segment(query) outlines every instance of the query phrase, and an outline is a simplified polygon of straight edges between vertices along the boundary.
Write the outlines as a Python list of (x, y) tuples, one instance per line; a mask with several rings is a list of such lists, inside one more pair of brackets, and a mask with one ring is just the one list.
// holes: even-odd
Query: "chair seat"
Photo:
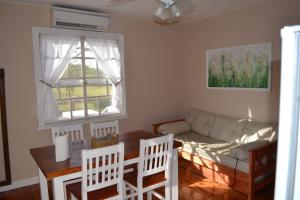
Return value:
[[(112, 186), (89, 192), (88, 195), (88, 199), (91, 200), (102, 200), (113, 197), (118, 195), (117, 186), (118, 185), (113, 185), (115, 186)], [(65, 186), (68, 193), (70, 192), (71, 193), (79, 200), (81, 200), (81, 181), (80, 183), (76, 183)]]
[[(159, 183), (163, 182), (167, 180), (165, 177), (165, 173), (163, 172), (161, 172), (153, 175), (147, 176), (146, 175), (143, 179), (143, 188), (146, 188)], [(137, 180), (138, 172), (136, 171), (135, 171), (128, 173), (124, 174), (124, 180), (133, 186), (137, 187)]]

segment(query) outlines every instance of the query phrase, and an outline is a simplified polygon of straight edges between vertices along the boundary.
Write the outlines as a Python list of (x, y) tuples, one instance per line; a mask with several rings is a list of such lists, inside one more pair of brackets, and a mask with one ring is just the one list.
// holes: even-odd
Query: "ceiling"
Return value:
[[(46, 5), (61, 5), (79, 8), (89, 9), (106, 10), (115, 13), (119, 15), (132, 17), (144, 20), (151, 21), (153, 12), (157, 5), (158, 5), (156, 0), (122, 0), (120, 3), (120, 0), (13, 0), (11, 1), (19, 2), (35, 4)], [(239, 9), (252, 6), (275, 0), (192, 0), (196, 6), (196, 8), (193, 12), (185, 14), (181, 21), (184, 23), (193, 21), (217, 15)], [(114, 3), (114, 6), (110, 5)]]

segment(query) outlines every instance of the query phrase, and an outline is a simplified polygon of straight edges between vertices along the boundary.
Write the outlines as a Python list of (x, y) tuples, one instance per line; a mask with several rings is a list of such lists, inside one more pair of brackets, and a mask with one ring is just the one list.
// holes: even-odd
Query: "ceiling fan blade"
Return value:
[(196, 6), (194, 4), (192, 0), (176, 0), (175, 2), (176, 4), (180, 9), (183, 14), (189, 13), (195, 10)]
[(110, 0), (110, 3), (106, 6), (109, 7), (113, 7), (118, 6), (132, 2), (136, 1), (140, 1), (138, 0)]

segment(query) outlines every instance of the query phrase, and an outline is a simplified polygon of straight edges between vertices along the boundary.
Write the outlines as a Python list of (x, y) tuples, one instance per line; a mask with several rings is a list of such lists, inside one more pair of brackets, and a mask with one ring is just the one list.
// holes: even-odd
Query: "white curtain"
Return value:
[(39, 79), (38, 90), (38, 116), (40, 124), (43, 124), (50, 121), (57, 120), (60, 115), (57, 105), (57, 103), (53, 95), (51, 90), (52, 88), (63, 74), (68, 64), (75, 49), (76, 45), (79, 41), (79, 38), (66, 37), (49, 35), (40, 35), (40, 44), (41, 66), (41, 71)]
[(121, 60), (119, 43), (118, 40), (108, 39), (92, 38), (87, 38), (86, 41), (95, 55), (97, 60), (99, 63), (104, 73), (107, 77), (113, 84), (115, 86), (115, 90), (113, 90), (112, 99), (112, 106), (113, 108), (111, 110), (121, 113), (123, 113), (124, 105), (123, 98), (122, 100), (123, 95), (122, 84), (123, 84), (122, 75)]

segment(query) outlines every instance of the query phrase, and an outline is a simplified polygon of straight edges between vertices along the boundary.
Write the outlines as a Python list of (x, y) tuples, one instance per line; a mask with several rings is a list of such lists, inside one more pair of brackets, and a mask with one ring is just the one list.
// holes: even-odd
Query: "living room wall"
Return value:
[[(183, 57), (181, 72), (182, 92), (180, 103), (181, 107), (181, 115), (184, 116), (194, 107), (204, 110), (226, 115), (243, 118), (251, 118), (258, 121), (278, 121), (280, 76), (280, 64), (281, 48), (280, 29), (287, 25), (300, 24), (300, 14), (299, 9), (300, 5), (300, 1), (292, 0), (283, 1), (281, 0), (276, 0), (269, 3), (220, 15), (185, 25), (179, 27), (181, 33), (183, 49), (182, 51)], [(206, 50), (252, 44), (263, 43), (265, 42), (272, 42), (272, 83), (270, 92), (238, 90), (210, 90), (206, 89)]]
[[(29, 153), (29, 149), (35, 147), (49, 145), (51, 144), (50, 130), (37, 130), (36, 97), (32, 43), (32, 26), (39, 26), (46, 27), (50, 26), (51, 20), (50, 16), (51, 12), (50, 7), (11, 3), (0, 2), (0, 67), (5, 69), (7, 108), (8, 131), (10, 156), (12, 175), (13, 181), (27, 178), (37, 176), (37, 168), (32, 158)], [(179, 117), (178, 69), (179, 69), (177, 52), (173, 27), (161, 27), (150, 22), (122, 17), (113, 17), (113, 23), (109, 31), (121, 33), (124, 35), (125, 47), (125, 63), (126, 81), (128, 118), (120, 121), (120, 131), (123, 132), (140, 129), (151, 130), (151, 124), (155, 121), (165, 120)]]

